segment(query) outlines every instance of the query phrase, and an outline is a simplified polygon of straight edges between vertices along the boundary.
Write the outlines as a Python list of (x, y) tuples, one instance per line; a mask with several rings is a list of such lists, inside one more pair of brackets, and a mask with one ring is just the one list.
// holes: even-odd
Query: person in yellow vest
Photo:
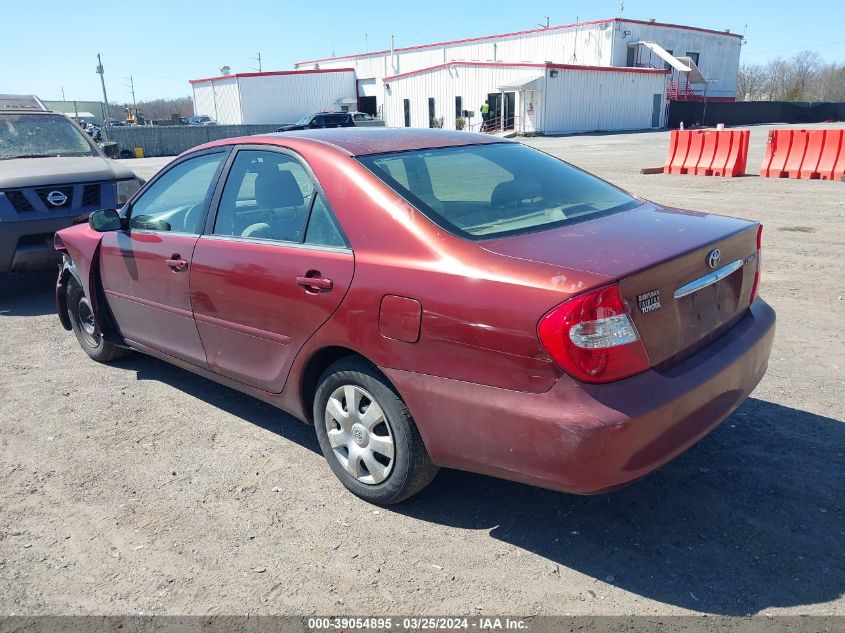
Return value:
[(485, 100), (480, 109), (482, 118), (482, 124), (481, 131), (483, 132), (487, 131), (490, 115), (490, 109), (489, 105), (488, 100)]

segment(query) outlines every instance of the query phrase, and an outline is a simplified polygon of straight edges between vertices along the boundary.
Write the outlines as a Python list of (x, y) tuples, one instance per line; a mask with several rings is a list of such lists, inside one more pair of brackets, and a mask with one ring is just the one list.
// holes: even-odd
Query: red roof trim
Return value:
[[(403, 52), (428, 48), (503, 38), (549, 31), (559, 30), (606, 23), (628, 23), (681, 29), (737, 38), (742, 38), (742, 34), (728, 33), (717, 30), (667, 23), (615, 18), (605, 19), (552, 26), (545, 28), (530, 29), (500, 34), (474, 37), (398, 48), (394, 48), (394, 52)], [(390, 49), (326, 58), (316, 59), (297, 62), (295, 65), (352, 59), (381, 55), (389, 53)]]
[(344, 72), (354, 72), (354, 68), (338, 68), (336, 69), (326, 69), (304, 70), (257, 72), (231, 74), (205, 78), (189, 80), (190, 84), (226, 79), (237, 78), (270, 76), (314, 74)]
[(465, 67), (523, 68), (541, 68), (558, 69), (578, 71), (611, 72), (648, 74), (669, 74), (670, 71), (664, 69), (600, 66), (594, 66), (563, 64), (521, 63), (487, 62), (466, 62), (458, 61), (445, 63), (384, 78), (385, 84), (390, 81), (407, 77), (448, 67), (460, 66)]

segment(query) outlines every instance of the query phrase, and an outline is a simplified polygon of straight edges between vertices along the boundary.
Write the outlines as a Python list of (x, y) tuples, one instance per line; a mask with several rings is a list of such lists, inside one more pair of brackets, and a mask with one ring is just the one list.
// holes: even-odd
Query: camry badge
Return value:
[(661, 307), (659, 291), (660, 290), (656, 289), (637, 296), (638, 305), (642, 313), (645, 314), (656, 310)]
[(716, 248), (711, 251), (708, 255), (707, 260), (709, 267), (715, 269), (719, 265), (721, 257), (720, 249)]
[(52, 205), (58, 207), (64, 205), (67, 201), (68, 197), (63, 192), (56, 190), (50, 191), (46, 197), (48, 202)]

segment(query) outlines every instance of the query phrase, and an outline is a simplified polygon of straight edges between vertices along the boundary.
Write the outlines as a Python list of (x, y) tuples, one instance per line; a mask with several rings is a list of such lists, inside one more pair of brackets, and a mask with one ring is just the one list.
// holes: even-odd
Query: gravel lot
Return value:
[[(661, 203), (760, 220), (765, 223), (762, 294), (779, 311), (778, 333), (768, 375), (750, 400), (711, 436), (660, 471), (626, 489), (598, 497), (569, 496), (461, 472), (444, 471), (424, 493), (393, 509), (375, 509), (345, 492), (323, 462), (312, 429), (259, 402), (151, 358), (135, 355), (109, 367), (90, 362), (53, 314), (52, 275), (10, 278), (0, 284), (0, 613), (120, 614), (124, 613), (467, 614), (845, 614), (845, 348), (841, 327), (845, 319), (845, 183), (762, 179), (754, 176), (732, 179), (638, 174), (640, 167), (662, 165), (668, 132), (529, 139), (530, 143)], [(749, 171), (758, 171), (768, 126), (753, 127)], [(146, 178), (168, 159), (124, 161)]]

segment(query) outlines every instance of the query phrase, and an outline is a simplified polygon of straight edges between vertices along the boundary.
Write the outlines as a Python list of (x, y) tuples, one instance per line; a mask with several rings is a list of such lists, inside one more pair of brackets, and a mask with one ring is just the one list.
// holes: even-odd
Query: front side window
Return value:
[(199, 234), (204, 217), (206, 199), (218, 168), (225, 154), (220, 152), (200, 156), (183, 161), (167, 171), (150, 186), (131, 206), (129, 223), (130, 229), (152, 230), (195, 234)]
[(294, 242), (301, 242), (315, 189), (313, 182), (301, 163), (286, 154), (261, 150), (240, 150), (236, 156), (224, 186), (213, 231), (215, 235)]
[(517, 143), (496, 143), (366, 156), (358, 157), (362, 164), (436, 223), (451, 232), (470, 239), (482, 239), (551, 228), (594, 216), (633, 208), (639, 204), (637, 200), (616, 187), (551, 156)]
[(0, 114), (0, 159), (56, 157), (61, 156), (71, 157), (94, 156), (98, 155), (85, 134), (65, 117), (57, 114)]

